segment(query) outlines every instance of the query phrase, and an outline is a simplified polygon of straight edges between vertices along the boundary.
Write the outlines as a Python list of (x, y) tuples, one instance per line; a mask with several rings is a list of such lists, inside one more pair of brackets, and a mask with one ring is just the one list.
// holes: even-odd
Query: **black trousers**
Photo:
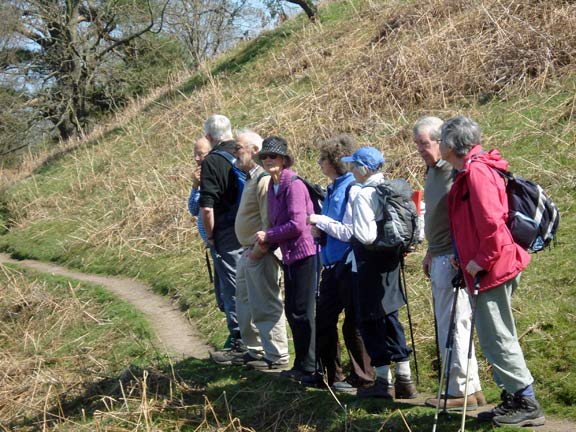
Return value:
[(315, 351), (312, 333), (314, 326), (314, 321), (315, 273), (315, 256), (313, 255), (284, 266), (285, 302), (285, 309), (286, 317), (292, 332), (295, 354), (294, 368), (303, 371), (310, 372), (314, 371), (315, 363)]
[(386, 315), (380, 319), (364, 321), (359, 323), (361, 333), (374, 367), (389, 365), (392, 361), (397, 362), (408, 361), (412, 350), (407, 346), (403, 327), (398, 318), (398, 311)]
[(374, 373), (370, 363), (370, 359), (359, 331), (356, 324), (352, 293), (352, 275), (350, 266), (341, 263), (331, 268), (325, 268), (322, 272), (316, 317), (318, 354), (323, 367), (326, 371), (329, 385), (345, 379), (342, 368), (337, 324), (340, 315), (344, 310), (345, 314), (342, 329), (345, 344), (350, 360), (350, 381), (363, 385), (371, 384), (374, 379)]

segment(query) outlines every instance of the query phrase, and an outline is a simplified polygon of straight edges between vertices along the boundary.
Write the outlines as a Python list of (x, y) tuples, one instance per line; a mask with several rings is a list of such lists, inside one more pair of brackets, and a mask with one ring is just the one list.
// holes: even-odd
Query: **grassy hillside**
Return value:
[[(573, 374), (576, 340), (573, 330), (576, 288), (572, 270), (575, 221), (573, 206), (576, 182), (575, 140), (576, 72), (576, 5), (568, 1), (487, 1), (429, 0), (421, 2), (348, 0), (324, 5), (320, 24), (312, 24), (299, 17), (205, 65), (186, 82), (127, 115), (106, 132), (46, 162), (30, 161), (30, 174), (2, 189), (0, 219), (8, 231), (0, 237), (0, 247), (18, 256), (55, 261), (87, 271), (134, 276), (150, 283), (160, 292), (178, 296), (209, 341), (220, 346), (226, 333), (223, 315), (215, 310), (206, 273), (202, 246), (185, 205), (190, 186), (193, 141), (202, 134), (202, 121), (213, 112), (225, 113), (237, 127), (251, 127), (262, 135), (281, 134), (291, 143), (298, 173), (325, 184), (316, 164), (315, 140), (340, 132), (352, 133), (360, 144), (371, 144), (384, 150), (389, 175), (405, 177), (415, 188), (421, 187), (424, 171), (411, 139), (411, 125), (423, 113), (447, 117), (461, 113), (474, 117), (484, 129), (485, 147), (498, 147), (510, 162), (512, 171), (539, 181), (551, 194), (563, 212), (558, 247), (533, 257), (516, 298), (515, 309), (521, 341), (547, 411), (576, 419), (576, 382)], [(423, 389), (434, 389), (434, 341), (429, 287), (419, 271), (421, 251), (409, 257), (409, 284)], [(360, 424), (381, 404), (363, 403), (357, 409)], [(272, 430), (272, 421), (259, 423), (247, 407), (244, 416), (261, 430)], [(484, 363), (482, 370), (490, 397), (498, 393), (490, 384), (490, 372)], [(424, 425), (429, 411), (416, 409), (414, 423)], [(318, 430), (341, 430), (337, 423), (317, 425)], [(385, 405), (380, 420), (394, 412), (394, 405)], [(232, 381), (244, 376), (235, 371)]]

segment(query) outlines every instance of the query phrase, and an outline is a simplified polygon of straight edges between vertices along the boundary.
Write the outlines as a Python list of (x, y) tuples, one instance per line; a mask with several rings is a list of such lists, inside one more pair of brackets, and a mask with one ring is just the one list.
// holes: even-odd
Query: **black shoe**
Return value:
[(373, 385), (369, 387), (358, 388), (357, 393), (357, 397), (362, 398), (376, 398), (393, 399), (395, 390), (393, 386), (389, 382), (383, 378), (377, 376), (377, 378)]
[(234, 356), (231, 360), (231, 364), (236, 365), (245, 365), (251, 362), (257, 361), (261, 360), (259, 359), (261, 358), (252, 356), (249, 351), (246, 351), (243, 355), (239, 356)]
[(245, 346), (240, 339), (234, 339), (232, 342), (232, 347), (228, 350), (223, 350), (210, 353), (210, 356), (213, 361), (218, 364), (221, 365), (244, 364), (242, 363), (232, 363), (235, 361), (241, 361), (240, 359), (248, 352)]
[(516, 427), (537, 426), (545, 425), (545, 419), (543, 411), (537, 401), (532, 398), (521, 396), (515, 396), (513, 402), (513, 408), (508, 410), (505, 414), (496, 416), (492, 420), (495, 425), (500, 426), (512, 426)]
[(289, 368), (289, 360), (285, 359), (274, 361), (269, 360), (264, 358), (257, 360), (253, 360), (246, 363), (246, 368), (253, 370), (284, 370)]
[(488, 411), (484, 411), (479, 413), (477, 417), (479, 421), (492, 421), (494, 417), (504, 415), (514, 407), (514, 396), (510, 393), (505, 390), (503, 390), (500, 395), (501, 403), (492, 409)]
[(304, 376), (310, 376), (314, 373), (312, 372), (307, 372), (293, 367), (292, 369), (286, 370), (282, 370), (280, 373), (281, 376), (289, 378), (300, 382)]
[(301, 384), (307, 387), (323, 388), (325, 385), (322, 374), (317, 373), (315, 373), (311, 375), (305, 375), (300, 379)]
[(397, 375), (394, 387), (395, 387), (395, 399), (413, 399), (417, 397), (418, 393), (415, 385), (412, 379), (406, 376)]

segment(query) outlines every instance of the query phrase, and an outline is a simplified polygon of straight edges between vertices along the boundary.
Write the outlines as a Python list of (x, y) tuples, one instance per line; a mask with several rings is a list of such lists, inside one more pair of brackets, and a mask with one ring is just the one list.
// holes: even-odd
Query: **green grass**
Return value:
[[(294, 122), (297, 128), (313, 128), (322, 122), (322, 107), (318, 107), (317, 118), (300, 117), (297, 112), (284, 113), (281, 109), (310, 104), (330, 72), (299, 70), (299, 43), (306, 31), (318, 35), (309, 52), (314, 56), (325, 44), (338, 58), (338, 38), (350, 28), (343, 23), (362, 16), (366, 3), (360, 0), (332, 3), (321, 10), (321, 25), (315, 27), (301, 17), (231, 51), (209, 66), (211, 77), (200, 71), (176, 92), (163, 96), (110, 134), (46, 163), (31, 176), (3, 191), (0, 207), (0, 249), (22, 258), (27, 257), (59, 262), (85, 272), (132, 276), (150, 284), (157, 292), (177, 297), (208, 342), (220, 347), (227, 334), (224, 315), (216, 310), (205, 266), (204, 251), (184, 208), (189, 186), (190, 155), (193, 139), (200, 133), (202, 113), (223, 109), (235, 124), (260, 126), (264, 120), (269, 132), (282, 133), (288, 128), (282, 121)], [(576, 287), (573, 269), (576, 222), (573, 205), (576, 194), (576, 162), (574, 112), (575, 81), (569, 78), (551, 80), (539, 90), (528, 94), (448, 101), (442, 115), (461, 113), (472, 115), (483, 128), (486, 148), (498, 147), (515, 173), (538, 181), (560, 207), (562, 219), (556, 247), (533, 256), (513, 303), (522, 346), (536, 382), (535, 387), (546, 412), (576, 421), (574, 363), (576, 352), (575, 319)], [(163, 414), (156, 412), (154, 421), (168, 429), (194, 430), (200, 420), (195, 417), (187, 423), (183, 419), (204, 406), (203, 391), (214, 405), (218, 419), (228, 419), (228, 411), (255, 430), (295, 430), (306, 423), (311, 430), (344, 431), (344, 413), (325, 391), (306, 391), (289, 382), (233, 368), (224, 368), (197, 361), (188, 360), (172, 365), (180, 378), (197, 390), (179, 389), (178, 396), (191, 403)], [(435, 354), (430, 289), (419, 270), (423, 251), (408, 256), (408, 281), (420, 370), (420, 391), (435, 391)], [(354, 430), (376, 431), (386, 422), (385, 430), (405, 430), (399, 407), (413, 430), (430, 430), (431, 410), (344, 397)], [(401, 118), (384, 124), (377, 113), (358, 134), (358, 142), (380, 145), (401, 135), (408, 148), (412, 148), (409, 133), (402, 135), (424, 109), (407, 107)], [(325, 182), (317, 170), (316, 152), (309, 143), (296, 143), (297, 171), (309, 179)], [(491, 401), (498, 401), (499, 390), (492, 384), (490, 370), (480, 355), (483, 388)], [(157, 364), (147, 353), (140, 367), (153, 365), (160, 375), (172, 376), (172, 366)], [(139, 348), (114, 350), (116, 364), (138, 352)], [(259, 79), (266, 83), (265, 92), (250, 92), (250, 83)], [(209, 92), (213, 77), (217, 102), (201, 93)], [(468, 430), (491, 430), (490, 426), (469, 423)], [(143, 331), (135, 319), (135, 330), (123, 330), (136, 335)], [(281, 65), (295, 66), (296, 74), (288, 74)], [(450, 431), (459, 429), (455, 423), (441, 428)], [(70, 338), (78, 337), (80, 330), (70, 329)], [(413, 175), (420, 176), (423, 168), (419, 164)], [(269, 65), (280, 66), (278, 70), (269, 70)], [(407, 159), (418, 158), (414, 151)], [(405, 310), (400, 313), (406, 324)]]

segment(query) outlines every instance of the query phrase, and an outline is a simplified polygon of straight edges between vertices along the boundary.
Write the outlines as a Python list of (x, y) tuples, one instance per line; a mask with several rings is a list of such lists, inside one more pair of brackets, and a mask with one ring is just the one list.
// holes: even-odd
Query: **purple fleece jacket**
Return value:
[(307, 188), (301, 180), (292, 180), (296, 173), (288, 169), (284, 169), (281, 174), (278, 193), (274, 193), (273, 181), (270, 182), (268, 192), (268, 205), (270, 228), (267, 232), (268, 242), (272, 245), (276, 244), (280, 246), (284, 264), (288, 265), (315, 254), (315, 247), (313, 238), (311, 234), (310, 227), (306, 222), (307, 216), (314, 212), (312, 203)]

